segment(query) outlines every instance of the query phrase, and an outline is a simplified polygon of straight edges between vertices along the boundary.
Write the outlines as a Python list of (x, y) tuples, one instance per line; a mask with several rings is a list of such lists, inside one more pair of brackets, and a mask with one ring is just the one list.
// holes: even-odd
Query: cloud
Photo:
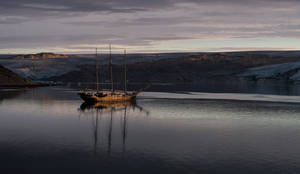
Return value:
[[(0, 1), (0, 44), (1, 48), (24, 48), (28, 49), (56, 47), (63, 48), (77, 48), (73, 45), (94, 45), (107, 43), (111, 43), (115, 45), (133, 47), (139, 48), (143, 50), (151, 49), (159, 50), (157, 47), (162, 43), (167, 43), (163, 50), (167, 49), (174, 50), (167, 45), (179, 41), (186, 42), (191, 45), (196, 40), (204, 42), (209, 41), (214, 41), (217, 46), (219, 40), (230, 40), (240, 44), (241, 40), (245, 40), (243, 48), (247, 48), (246, 39), (265, 38), (279, 38), (286, 39), (293, 38), (300, 39), (300, 33), (299, 29), (300, 23), (300, 1), (296, 0), (217, 0), (109, 0), (50, 0), (12, 0), (8, 1)], [(271, 45), (266, 45), (266, 47), (274, 47)], [(233, 47), (229, 44), (228, 48)]]
[(17, 24), (29, 21), (31, 20), (29, 18), (19, 17), (13, 17), (7, 16), (9, 17), (0, 17), (0, 24)]
[[(225, 1), (221, 0), (150, 0), (100, 0), (102, 1), (94, 0), (87, 0), (83, 1), (79, 0), (35, 0), (11, 0), (7, 1), (0, 1), (0, 14), (5, 15), (23, 15), (32, 17), (37, 14), (44, 15), (59, 15), (90, 13), (104, 12), (113, 13), (134, 13), (142, 11), (147, 11), (161, 9), (174, 8), (178, 5), (185, 4), (208, 5), (217, 5), (242, 6), (255, 7), (270, 6), (272, 7), (277, 6), (275, 10), (279, 8), (282, 9), (287, 10), (295, 4), (299, 4), (299, 1), (295, 0), (286, 0), (283, 2), (280, 0), (229, 0)], [(211, 13), (217, 14), (217, 11)], [(248, 10), (254, 10), (253, 8)]]
[(21, 36), (0, 36), (0, 44), (1, 48), (27, 48), (44, 46), (45, 47), (55, 47), (59, 45), (64, 45), (66, 46), (76, 44), (85, 43), (89, 43), (91, 44), (99, 42), (99, 38), (100, 39), (106, 42), (113, 38), (118, 38), (118, 36), (117, 35), (107, 34), (102, 34), (95, 35), (91, 34), (77, 35), (70, 35), (64, 34), (66, 35), (43, 35)]

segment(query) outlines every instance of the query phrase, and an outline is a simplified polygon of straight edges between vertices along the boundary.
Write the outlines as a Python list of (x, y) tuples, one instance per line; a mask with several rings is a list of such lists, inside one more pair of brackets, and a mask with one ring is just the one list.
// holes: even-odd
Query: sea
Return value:
[(235, 174), (255, 174), (262, 173), (279, 174), (300, 173), (300, 98), (297, 86), (289, 87), (259, 88), (246, 88), (239, 91), (233, 90), (215, 90), (211, 87), (204, 91), (200, 88), (181, 88), (187, 90), (166, 90), (165, 86), (152, 91), (145, 91), (138, 96), (136, 102), (126, 102), (110, 104), (104, 103), (85, 104), (77, 94), (79, 89), (68, 86), (55, 86), (51, 87), (23, 88), (0, 88), (0, 173), (26, 173), (35, 174), (80, 173), (84, 174), (93, 173), (168, 174), (220, 174), (224, 173)]

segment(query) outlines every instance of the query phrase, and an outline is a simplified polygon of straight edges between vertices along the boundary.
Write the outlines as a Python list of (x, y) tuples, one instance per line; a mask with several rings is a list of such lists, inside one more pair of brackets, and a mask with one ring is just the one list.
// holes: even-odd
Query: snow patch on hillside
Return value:
[(85, 58), (86, 59), (74, 58), (72, 59), (30, 59), (28, 60), (24, 59), (20, 60), (16, 59), (8, 59), (0, 60), (0, 64), (1, 64), (6, 67), (23, 77), (32, 79), (36, 80), (44, 78), (48, 78), (54, 76), (58, 76), (71, 71), (78, 69), (78, 66), (84, 64), (94, 64), (96, 60)]
[(247, 71), (239, 75), (242, 77), (255, 77), (256, 79), (271, 78), (275, 78), (281, 75), (283, 75), (293, 71), (297, 72), (288, 78), (291, 80), (297, 81), (300, 80), (300, 61), (298, 62), (287, 63), (272, 65), (270, 65), (258, 67), (248, 69)]

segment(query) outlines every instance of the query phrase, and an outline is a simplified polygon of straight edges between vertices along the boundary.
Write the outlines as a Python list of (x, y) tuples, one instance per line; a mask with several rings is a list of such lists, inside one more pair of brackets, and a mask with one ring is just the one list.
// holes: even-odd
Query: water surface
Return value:
[[(300, 173), (300, 103), (235, 100), (195, 99), (191, 100), (181, 99), (159, 99), (155, 97), (140, 97), (135, 104), (127, 104), (109, 106), (103, 105), (93, 106), (83, 104), (76, 94), (75, 90), (65, 88), (49, 87), (43, 88), (16, 90), (0, 90), (0, 153), (1, 173), (142, 173), (281, 173)], [(173, 94), (168, 94), (171, 98)]]

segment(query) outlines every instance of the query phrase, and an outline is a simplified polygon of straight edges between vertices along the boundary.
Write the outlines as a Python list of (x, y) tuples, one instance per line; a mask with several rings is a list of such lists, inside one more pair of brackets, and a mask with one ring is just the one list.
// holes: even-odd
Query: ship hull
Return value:
[(128, 101), (132, 101), (136, 100), (136, 95), (132, 94), (132, 95), (113, 94), (106, 95), (104, 96), (100, 96), (100, 97), (94, 94), (90, 94), (80, 93), (79, 94), (81, 98), (81, 99), (87, 102), (117, 102)]

